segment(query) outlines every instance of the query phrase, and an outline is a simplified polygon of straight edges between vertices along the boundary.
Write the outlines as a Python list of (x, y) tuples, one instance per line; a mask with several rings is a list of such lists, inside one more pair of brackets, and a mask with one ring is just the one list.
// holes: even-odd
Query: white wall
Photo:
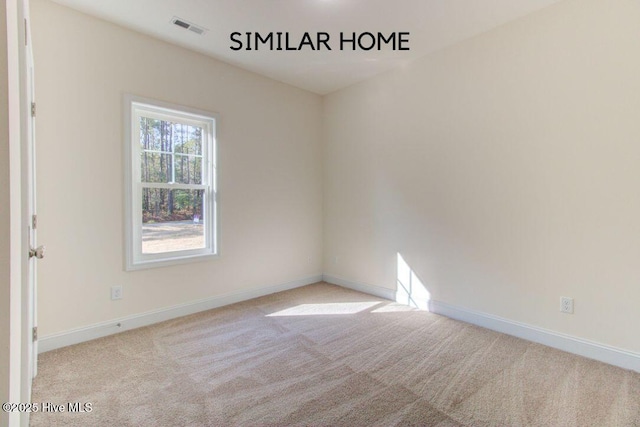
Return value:
[[(436, 300), (640, 353), (638, 330), (640, 323), (640, 116), (640, 2), (624, 0), (569, 0), (414, 62), (403, 68), (327, 96), (324, 100), (324, 271), (328, 274), (361, 283), (394, 289), (396, 285), (396, 253), (401, 254)], [(559, 314), (559, 296), (575, 297), (575, 315)]]
[[(48, 1), (32, 1), (32, 26), (36, 67), (39, 241), (47, 246), (46, 258), (39, 265), (39, 321), (41, 337), (104, 321), (215, 296), (279, 284), (321, 274), (322, 189), (320, 133), (321, 97), (250, 73), (212, 59), (90, 17)], [(219, 113), (218, 131), (220, 234), (220, 259), (136, 272), (123, 271), (123, 201), (122, 98), (125, 92)], [(124, 285), (124, 300), (110, 301), (110, 286)]]

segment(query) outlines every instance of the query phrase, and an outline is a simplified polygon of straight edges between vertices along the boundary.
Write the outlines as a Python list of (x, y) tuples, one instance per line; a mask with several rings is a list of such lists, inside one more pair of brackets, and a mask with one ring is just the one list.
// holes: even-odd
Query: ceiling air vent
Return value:
[(204, 34), (207, 30), (204, 28), (177, 17), (173, 17), (171, 22), (175, 25), (193, 32), (199, 35), (200, 35)]

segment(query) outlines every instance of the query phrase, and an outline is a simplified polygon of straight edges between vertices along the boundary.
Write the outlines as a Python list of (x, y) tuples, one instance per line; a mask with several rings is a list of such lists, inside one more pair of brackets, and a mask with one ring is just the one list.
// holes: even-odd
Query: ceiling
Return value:
[[(123, 26), (193, 50), (234, 65), (319, 94), (329, 93), (486, 31), (557, 2), (557, 0), (111, 0), (53, 0), (58, 3)], [(272, 32), (289, 32), (292, 45), (297, 45), (306, 31), (315, 39), (317, 31), (329, 33), (331, 50), (312, 50), (308, 47), (295, 51), (261, 49), (249, 50), (233, 50), (230, 35), (234, 31), (265, 34)], [(347, 34), (368, 32), (373, 33), (410, 32), (408, 52), (385, 48), (381, 50), (351, 50), (351, 45), (345, 50), (340, 50), (340, 32)], [(172, 24), (173, 16), (207, 29), (202, 36)]]

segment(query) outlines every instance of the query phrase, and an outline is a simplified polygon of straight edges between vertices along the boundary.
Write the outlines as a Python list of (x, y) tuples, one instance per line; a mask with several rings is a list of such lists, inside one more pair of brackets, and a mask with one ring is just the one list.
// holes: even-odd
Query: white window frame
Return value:
[[(207, 259), (218, 255), (217, 181), (216, 176), (217, 169), (216, 154), (216, 127), (218, 116), (213, 113), (132, 95), (124, 95), (125, 167), (125, 270), (130, 271), (165, 266)], [(149, 254), (142, 253), (142, 187), (174, 189), (203, 189), (205, 195), (203, 205), (203, 221), (205, 236), (205, 248)], [(141, 178), (140, 117), (148, 117), (202, 127), (202, 146), (203, 172), (202, 185), (169, 183), (143, 183)]]

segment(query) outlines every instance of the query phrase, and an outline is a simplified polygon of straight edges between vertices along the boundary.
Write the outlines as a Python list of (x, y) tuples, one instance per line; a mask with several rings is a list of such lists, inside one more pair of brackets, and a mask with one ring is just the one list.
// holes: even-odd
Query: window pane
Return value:
[(204, 190), (175, 190), (143, 188), (142, 193), (142, 254), (151, 254), (205, 248), (204, 224), (203, 220)]
[(141, 157), (141, 181), (151, 183), (166, 183), (172, 181), (172, 156), (169, 154), (165, 154), (142, 152)]
[(176, 153), (189, 154), (202, 155), (202, 128), (198, 127), (190, 126), (179, 124), (173, 124), (174, 145)]
[(168, 152), (172, 152), (171, 141), (171, 128), (170, 123), (155, 119), (144, 117), (140, 117), (140, 145), (143, 150), (151, 150)]
[(202, 157), (181, 155), (175, 154), (175, 175), (176, 183), (191, 184), (202, 184)]

